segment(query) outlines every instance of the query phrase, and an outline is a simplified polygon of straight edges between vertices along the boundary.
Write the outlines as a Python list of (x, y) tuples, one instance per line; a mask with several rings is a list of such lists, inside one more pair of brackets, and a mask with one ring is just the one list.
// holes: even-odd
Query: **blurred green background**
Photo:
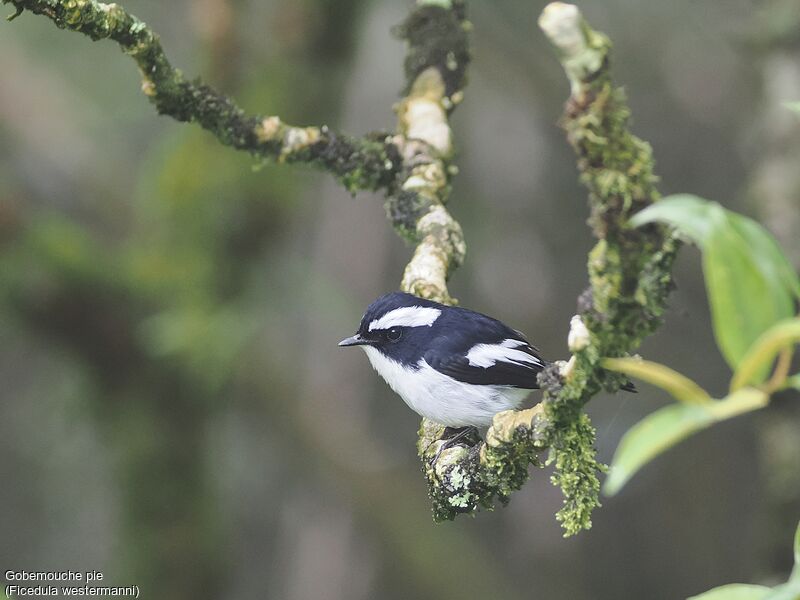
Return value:
[[(554, 518), (561, 495), (541, 470), (504, 510), (434, 526), (414, 448), (418, 419), (375, 375), (362, 354), (337, 350), (372, 298), (397, 287), (410, 252), (386, 224), (381, 196), (361, 193), (353, 199), (327, 176), (302, 168), (263, 165), (218, 143), (197, 127), (157, 116), (141, 92), (135, 65), (112, 44), (58, 31), (47, 19), (27, 14), (0, 28), (0, 478), (0, 567), (4, 570), (99, 569), (110, 585), (140, 585), (143, 598), (306, 599), (436, 598), (675, 599), (730, 581), (782, 582), (791, 563), (791, 539), (800, 511), (800, 411), (796, 395), (779, 396), (766, 411), (714, 427), (659, 458), (595, 514), (593, 530), (565, 541)], [(614, 40), (614, 78), (628, 89), (636, 133), (653, 144), (664, 192), (694, 192), (764, 221), (800, 265), (800, 126), (781, 102), (800, 99), (800, 3), (741, 0), (607, 1), (582, 5), (590, 22)], [(567, 325), (586, 281), (585, 256), (592, 243), (571, 152), (556, 124), (569, 90), (563, 72), (534, 23), (545, 2), (472, 3), (474, 57), (465, 101), (452, 118), (461, 166), (449, 206), (468, 238), (468, 261), (452, 278), (451, 291), (464, 306), (487, 312), (528, 333), (549, 359), (565, 357)], [(402, 86), (403, 45), (388, 34), (412, 5), (396, 1), (127, 0), (123, 5), (158, 31), (173, 64), (214, 84), (251, 112), (276, 113), (290, 123), (328, 124), (355, 134), (393, 126), (392, 106)], [(681, 252), (669, 319), (641, 351), (721, 394), (730, 376), (713, 342), (697, 250)], [(587, 407), (597, 428), (599, 454), (607, 462), (624, 430), (669, 398), (645, 386), (638, 395), (599, 396)]]

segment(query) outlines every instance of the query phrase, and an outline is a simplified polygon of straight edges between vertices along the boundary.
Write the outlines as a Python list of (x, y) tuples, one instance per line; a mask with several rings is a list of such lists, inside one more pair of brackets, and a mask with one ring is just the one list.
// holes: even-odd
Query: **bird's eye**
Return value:
[(393, 327), (386, 331), (385, 335), (387, 340), (391, 342), (397, 342), (402, 336), (402, 332), (401, 328), (397, 327)]

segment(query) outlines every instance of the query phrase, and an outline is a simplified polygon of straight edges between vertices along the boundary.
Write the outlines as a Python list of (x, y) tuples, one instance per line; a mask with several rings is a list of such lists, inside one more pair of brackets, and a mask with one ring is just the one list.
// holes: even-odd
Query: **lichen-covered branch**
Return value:
[(181, 71), (172, 66), (161, 46), (158, 35), (141, 20), (127, 12), (119, 4), (107, 4), (93, 0), (3, 0), (3, 4), (13, 4), (19, 14), (26, 10), (49, 18), (60, 28), (83, 33), (93, 40), (112, 39), (137, 63), (142, 77), (142, 90), (160, 113), (183, 122), (195, 122), (214, 135), (221, 143), (250, 153), (256, 157), (289, 163), (304, 163), (326, 170), (338, 178), (349, 191), (364, 190), (391, 190), (401, 169), (397, 151), (386, 134), (374, 134), (360, 138), (335, 133), (326, 127), (299, 127), (288, 125), (275, 116), (248, 115), (231, 99), (198, 80), (188, 81)]
[(400, 184), (398, 194), (389, 198), (387, 205), (389, 216), (401, 234), (417, 243), (414, 255), (405, 270), (401, 286), (404, 290), (417, 295), (447, 303), (453, 302), (447, 291), (446, 281), (451, 271), (463, 261), (465, 246), (460, 226), (451, 216), (445, 207), (449, 191), (448, 170), (452, 151), (451, 134), (443, 101), (446, 96), (443, 78), (435, 67), (430, 67), (419, 75), (398, 108), (398, 138), (396, 142), (403, 155), (403, 163), (409, 166)]
[[(615, 391), (623, 383), (619, 377), (599, 368), (601, 357), (626, 355), (659, 326), (671, 285), (671, 267), (677, 244), (669, 232), (659, 227), (632, 229), (626, 225), (632, 215), (659, 198), (650, 146), (628, 131), (629, 113), (623, 90), (612, 84), (609, 67), (610, 40), (589, 27), (576, 7), (558, 2), (547, 5), (538, 23), (554, 45), (572, 86), (561, 124), (578, 157), (581, 180), (589, 190), (590, 223), (598, 242), (588, 257), (590, 286), (578, 300), (578, 315), (572, 320), (569, 337), (570, 361), (557, 363), (540, 374), (543, 402), (530, 410), (499, 413), (484, 442), (471, 447), (465, 444), (444, 450), (435, 466), (426, 467), (437, 519), (447, 519), (507, 500), (527, 479), (529, 465), (554, 464), (553, 482), (562, 488), (566, 501), (558, 516), (568, 536), (591, 526), (591, 512), (598, 504), (600, 465), (594, 451), (595, 432), (582, 408), (599, 390)], [(423, 460), (431, 460), (441, 444), (439, 430), (423, 427), (419, 447)]]
[(466, 19), (463, 1), (453, 1), (446, 7), (441, 3), (423, 2), (397, 30), (408, 42), (406, 73), (408, 80), (406, 95), (397, 106), (398, 126), (394, 141), (402, 156), (405, 169), (399, 178), (397, 190), (387, 201), (387, 214), (400, 235), (417, 245), (403, 276), (401, 288), (413, 294), (447, 303), (453, 302), (446, 285), (447, 277), (463, 260), (466, 249), (461, 228), (445, 208), (450, 189), (449, 178), (455, 170), (451, 163), (453, 148), (448, 115), (462, 99), (466, 68), (469, 61), (468, 38), (469, 23)]

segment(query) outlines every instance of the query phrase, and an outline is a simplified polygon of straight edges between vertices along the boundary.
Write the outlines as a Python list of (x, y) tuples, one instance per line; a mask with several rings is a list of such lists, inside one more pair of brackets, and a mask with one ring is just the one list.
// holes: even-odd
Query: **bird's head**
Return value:
[(339, 342), (339, 347), (358, 346), (377, 349), (381, 354), (403, 363), (415, 364), (423, 352), (432, 333), (433, 326), (442, 314), (444, 306), (403, 292), (393, 292), (378, 298), (367, 308), (356, 334)]

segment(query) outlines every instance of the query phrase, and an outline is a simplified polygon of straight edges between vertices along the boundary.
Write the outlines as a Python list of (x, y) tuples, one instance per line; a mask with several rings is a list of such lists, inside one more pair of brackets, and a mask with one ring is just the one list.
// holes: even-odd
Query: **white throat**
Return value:
[(362, 347), (375, 371), (387, 382), (392, 389), (407, 401), (404, 392), (408, 386), (408, 382), (416, 373), (413, 369), (405, 367), (398, 362), (387, 357), (377, 349), (371, 346), (365, 345)]

